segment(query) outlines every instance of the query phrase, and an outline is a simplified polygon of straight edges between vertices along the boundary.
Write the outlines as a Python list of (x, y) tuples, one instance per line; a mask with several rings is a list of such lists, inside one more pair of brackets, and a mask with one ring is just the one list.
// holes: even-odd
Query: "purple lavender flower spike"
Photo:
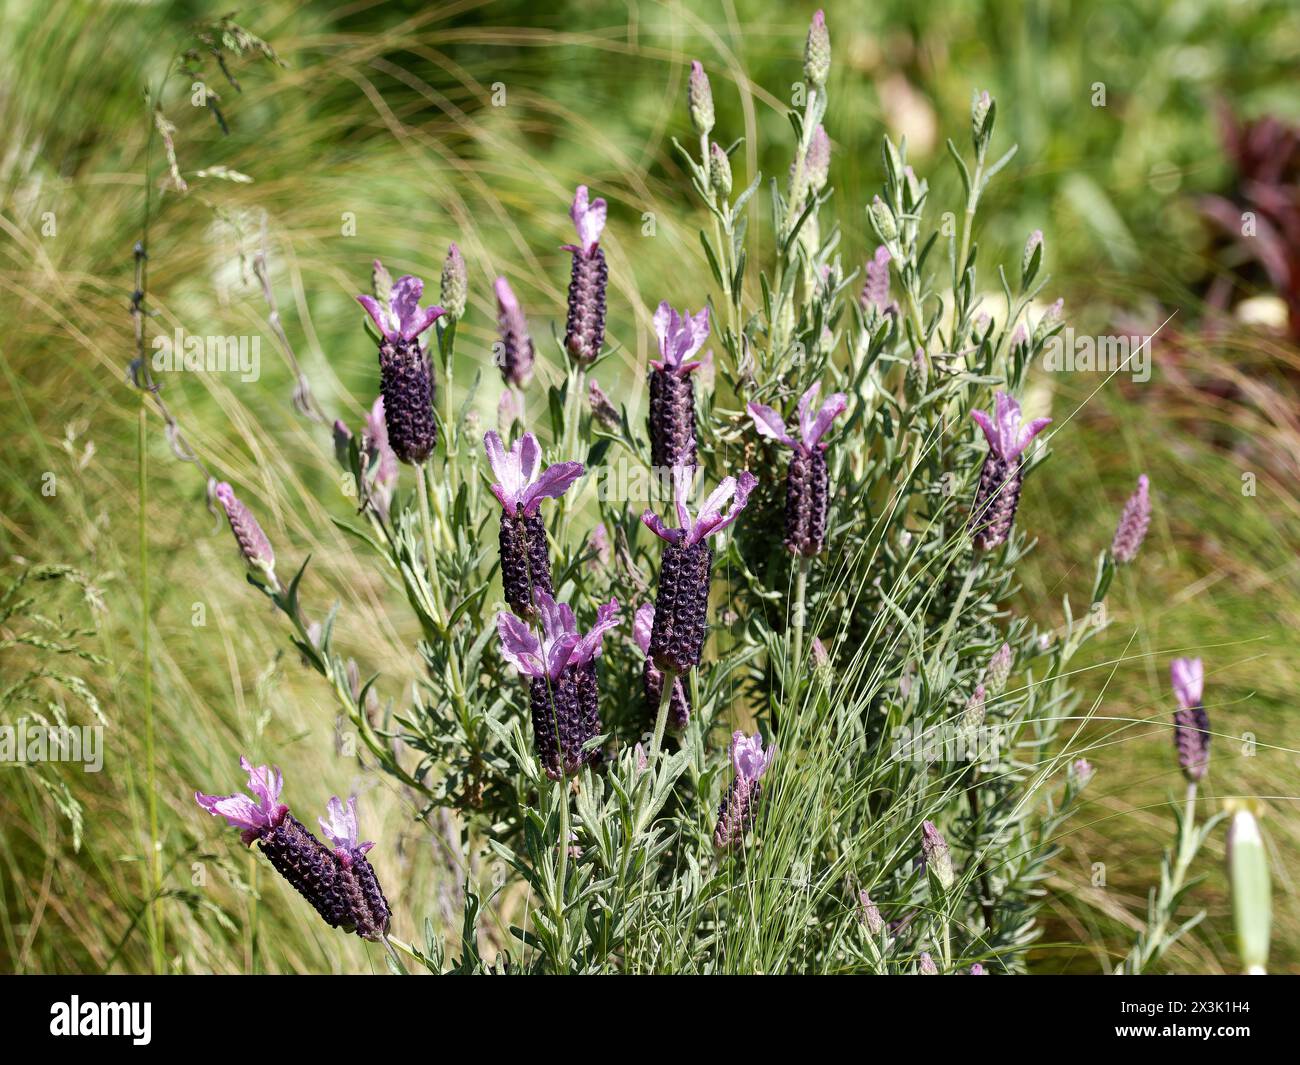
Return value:
[(819, 89), (825, 86), (831, 63), (831, 47), (823, 10), (818, 9), (812, 17), (805, 45), (804, 66), (804, 79), (812, 88)]
[[(427, 459), (436, 446), (437, 432), (433, 411), (435, 387), (432, 364), (418, 337), (445, 313), (439, 306), (420, 307), (424, 284), (421, 279), (407, 274), (394, 282), (387, 301), (383, 304), (370, 295), (356, 296), (380, 332), (379, 363), (390, 446), (401, 461), (418, 465)], [(376, 271), (382, 270), (382, 264), (375, 260)]]
[(776, 440), (792, 449), (786, 480), (785, 545), (794, 554), (812, 557), (824, 551), (828, 511), (829, 483), (825, 451), (828, 445), (821, 441), (834, 419), (847, 408), (847, 399), (844, 393), (833, 393), (818, 409), (817, 402), (820, 384), (815, 382), (802, 396), (798, 405), (800, 433), (797, 439), (789, 434), (780, 415), (773, 408), (752, 402), (748, 404), (748, 411), (760, 435)]
[[(654, 604), (647, 603), (639, 607), (634, 617), (633, 632), (635, 641), (645, 657), (643, 669), (643, 688), (646, 711), (651, 722), (655, 720), (663, 690), (664, 676), (649, 655), (655, 612)], [(677, 730), (685, 729), (689, 722), (690, 712), (689, 696), (681, 678), (675, 676), (668, 717), (668, 726)]]
[[(652, 512), (646, 509), (641, 521), (666, 543), (662, 555), (649, 655), (661, 671), (679, 674), (699, 665), (707, 627), (707, 613), (713, 553), (706, 540), (736, 520), (758, 480), (747, 471), (724, 479), (692, 519), (687, 504), (694, 476), (694, 467), (680, 466), (673, 468), (674, 497), (679, 527), (670, 529)], [(730, 499), (733, 503), (724, 516), (723, 508)]]
[(1208, 768), (1210, 749), (1210, 726), (1208, 714), (1203, 705), (1203, 664), (1200, 658), (1178, 658), (1171, 663), (1171, 683), (1179, 706), (1174, 715), (1174, 740), (1180, 767), (1187, 780), (1198, 783), (1204, 777)]
[(572, 254), (571, 282), (569, 287), (565, 345), (571, 356), (581, 364), (588, 365), (598, 357), (604, 342), (608, 272), (605, 256), (598, 244), (606, 221), (607, 206), (604, 199), (589, 200), (588, 186), (582, 185), (577, 188), (570, 213), (578, 235), (578, 244), (565, 246)]
[(331, 821), (320, 823), (336, 844), (334, 852), (323, 844), (278, 800), (284, 784), (279, 770), (264, 766), (254, 767), (242, 756), (239, 763), (248, 776), (248, 785), (255, 798), (239, 793), (227, 796), (208, 795), (195, 791), (196, 802), (211, 814), (225, 817), (231, 826), (241, 829), (241, 837), (247, 846), (256, 842), (278, 872), (311, 904), (329, 925), (374, 940), (382, 939), (389, 925), (389, 908), (364, 852), (373, 844), (356, 844), (355, 798), (345, 810), (336, 798), (330, 805)]
[(983, 975), (988, 975), (984, 966), (979, 963), (975, 963), (970, 967), (968, 975), (976, 976)]
[(501, 346), (496, 358), (506, 384), (524, 388), (531, 380), (535, 358), (535, 350), (520, 303), (504, 277), (498, 277), (494, 285), (498, 311), (498, 326)]
[(1052, 421), (1049, 417), (1036, 419), (1025, 425), (1021, 425), (1021, 411), (1018, 402), (1006, 392), (998, 391), (993, 415), (977, 410), (970, 416), (981, 427), (990, 448), (982, 469), (969, 523), (976, 548), (990, 550), (1006, 542), (1013, 525), (1022, 487), (1022, 453), (1035, 436)]
[(387, 933), (391, 917), (389, 905), (366, 854), (374, 845), (371, 841), (359, 842), (355, 795), (350, 797), (346, 805), (337, 797), (332, 797), (327, 805), (328, 818), (319, 818), (321, 829), (334, 848), (333, 853), (339, 867), (339, 888), (348, 905), (356, 932), (364, 939), (379, 940)]
[(745, 834), (753, 825), (757, 801), (761, 790), (760, 780), (776, 755), (775, 745), (764, 752), (761, 733), (748, 737), (738, 729), (733, 733), (730, 756), (735, 775), (730, 788), (720, 804), (714, 836), (714, 846), (719, 850), (731, 849), (743, 842)]
[(1136, 491), (1127, 500), (1117, 525), (1111, 547), (1111, 555), (1115, 562), (1123, 564), (1133, 562), (1148, 530), (1151, 514), (1148, 477), (1142, 474), (1138, 479)]
[(864, 923), (872, 936), (878, 936), (884, 927), (884, 920), (877, 905), (871, 898), (866, 889), (860, 889), (859, 894), (858, 916), (860, 920)]
[(490, 430), (484, 437), (485, 450), (497, 482), (490, 487), (502, 506), (499, 543), (503, 586), (506, 600), (520, 617), (533, 617), (533, 594), (537, 591), (553, 594), (545, 526), (539, 512), (542, 498), (559, 498), (586, 470), (579, 462), (556, 463), (541, 471), (541, 449), (533, 433), (524, 433), (507, 452), (499, 435)]
[(651, 464), (656, 470), (695, 464), (696, 446), (694, 388), (691, 372), (702, 366), (702, 360), (694, 360), (710, 334), (708, 308), (703, 308), (695, 316), (680, 314), (665, 301), (660, 304), (654, 316), (660, 358), (651, 362), (648, 429), (651, 443)]
[(921, 952), (918, 961), (918, 965), (919, 975), (938, 975), (939, 973), (937, 966), (929, 952)]
[(586, 634), (579, 634), (573, 612), (567, 604), (557, 604), (548, 592), (537, 590), (535, 597), (542, 628), (541, 641), (525, 623), (509, 613), (498, 614), (498, 629), (503, 656), (529, 679), (531, 719), (539, 758), (549, 778), (558, 779), (575, 774), (581, 766), (598, 758), (598, 750), (583, 750), (585, 744), (600, 733), (596, 663), (605, 633), (618, 625), (619, 605), (615, 599), (598, 608), (596, 625)]
[(864, 310), (869, 311), (873, 308), (880, 313), (885, 313), (891, 304), (890, 297), (890, 277), (889, 264), (892, 256), (884, 245), (880, 245), (876, 249), (872, 258), (866, 262), (864, 284), (859, 300)]
[(244, 503), (237, 497), (229, 483), (221, 482), (215, 487), (214, 494), (224, 510), (242, 556), (249, 567), (262, 573), (275, 585), (274, 567), (275, 563), (274, 552), (269, 540), (254, 516)]

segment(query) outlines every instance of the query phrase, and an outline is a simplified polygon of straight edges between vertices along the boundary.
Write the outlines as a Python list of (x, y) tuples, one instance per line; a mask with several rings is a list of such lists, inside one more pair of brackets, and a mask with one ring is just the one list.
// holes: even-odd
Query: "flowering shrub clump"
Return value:
[[(495, 279), (497, 349), (482, 378), (499, 391), (500, 430), (481, 435), (452, 397), (458, 325), (473, 315), (468, 264), (454, 243), (443, 265), (441, 307), (422, 307), (423, 282), (374, 269), (374, 293), (360, 296), (378, 345), (380, 401), (358, 432), (336, 422), (334, 444), (361, 508), (349, 528), (396, 580), (420, 626), (418, 685), (406, 692), (335, 649), (347, 606), (314, 617), (303, 562), (295, 575), (227, 484), (217, 490), (253, 582), (285, 613), (296, 650), (325, 680), (363, 742), (361, 766), (397, 779), (422, 813), (441, 807), (454, 818), (470, 879), (454, 960), (439, 933), (405, 942), (433, 905), (400, 892), (392, 913), (356, 832), (355, 806), (332, 801), (323, 845), (279, 803), (280, 776), (246, 766), (255, 798), (197, 796), (200, 805), (236, 824), (328, 923), (389, 944), (405, 959), (438, 971), (845, 971), (996, 974), (1023, 970), (1057, 836), (1095, 772), (1061, 735), (1078, 706), (1071, 660), (1105, 622), (1104, 600), (1118, 564), (1135, 565), (1152, 509), (1145, 476), (1098, 561), (1089, 611), (1063, 609), (1060, 627), (1042, 632), (1017, 612), (1016, 569), (1037, 535), (1017, 506), (1046, 475), (1050, 418), (1023, 395), (1027, 374), (1062, 322), (1060, 303), (1045, 301), (1047, 242), (1035, 231), (1012, 274), (978, 263), (972, 230), (985, 189), (1015, 154), (994, 154), (997, 102), (974, 94), (968, 150), (953, 149), (963, 201), (938, 206), (901, 146), (884, 139), (880, 195), (834, 218), (830, 208), (836, 132), (833, 35), (820, 11), (808, 31), (788, 174), (744, 176), (721, 131), (706, 67), (692, 62), (680, 123), (697, 141), (677, 147), (698, 198), (703, 253), (683, 310), (652, 292), (638, 308), (613, 297), (605, 248), (616, 241), (621, 204), (581, 185), (572, 196), (568, 308), (529, 308), (556, 318), (554, 351), (544, 351), (509, 280)], [(1199, 669), (1178, 665), (1177, 755), (1190, 781), (1204, 775), (1208, 748)], [(655, 348), (640, 393), (602, 389), (620, 369), (610, 349), (635, 350), (628, 322), (651, 307)], [(650, 499), (615, 499), (594, 490), (601, 466), (617, 462), (649, 472)], [(771, 204), (764, 260), (752, 224), (758, 192)], [(398, 704), (388, 715), (374, 711), (379, 689)]]

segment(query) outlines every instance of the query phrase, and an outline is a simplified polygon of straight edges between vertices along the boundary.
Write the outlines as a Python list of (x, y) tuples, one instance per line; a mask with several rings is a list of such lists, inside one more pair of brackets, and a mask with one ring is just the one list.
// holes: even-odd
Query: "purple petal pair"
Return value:
[(697, 447), (696, 434), (694, 387), (691, 373), (705, 362), (694, 358), (710, 335), (708, 308), (703, 308), (696, 315), (680, 314), (665, 301), (659, 305), (653, 320), (658, 342), (659, 359), (651, 361), (650, 386), (650, 406), (648, 424), (651, 446), (651, 465), (659, 470), (685, 465), (694, 465)]
[(499, 547), (504, 594), (513, 611), (524, 619), (533, 616), (534, 592), (553, 594), (545, 526), (539, 511), (542, 499), (560, 497), (586, 470), (579, 462), (561, 462), (541, 470), (541, 449), (533, 433), (524, 433), (507, 452), (498, 433), (490, 430), (484, 437), (486, 453), (497, 482), (490, 487), (502, 507)]
[[(437, 431), (433, 410), (435, 386), (431, 361), (418, 338), (444, 313), (441, 307), (420, 307), (424, 284), (418, 277), (406, 275), (395, 281), (385, 303), (365, 294), (356, 296), (380, 332), (379, 360), (384, 411), (390, 446), (401, 461), (411, 464), (423, 463), (436, 447)], [(384, 270), (380, 261), (375, 260), (376, 274)]]
[(572, 266), (568, 300), (565, 345), (571, 356), (582, 365), (590, 365), (599, 355), (604, 341), (608, 276), (607, 263), (599, 242), (606, 221), (607, 207), (605, 199), (590, 200), (587, 185), (577, 187), (570, 214), (578, 236), (578, 244), (565, 246), (572, 254)]
[(844, 393), (834, 393), (818, 408), (819, 383), (814, 383), (803, 395), (798, 403), (799, 435), (797, 439), (788, 433), (782, 418), (773, 408), (752, 402), (748, 404), (748, 410), (759, 434), (784, 444), (792, 449), (786, 480), (785, 545), (794, 554), (812, 558), (824, 550), (828, 514), (829, 482), (825, 451), (828, 445), (820, 441), (836, 417), (846, 409), (847, 399)]
[[(707, 613), (713, 552), (706, 539), (724, 529), (739, 517), (757, 481), (749, 471), (742, 471), (739, 478), (726, 477), (710, 495), (693, 518), (687, 505), (695, 475), (694, 466), (673, 467), (674, 498), (679, 527), (669, 529), (656, 514), (646, 509), (641, 521), (665, 542), (660, 568), (654, 619), (648, 653), (660, 671), (679, 674), (699, 665), (707, 627)], [(729, 500), (732, 506), (724, 515), (723, 511)]]
[(1035, 436), (1051, 423), (1051, 418), (1036, 419), (1025, 425), (1021, 425), (1021, 410), (1017, 401), (1006, 392), (998, 391), (995, 396), (994, 412), (973, 411), (971, 416), (983, 431), (989, 446), (969, 520), (969, 528), (979, 549), (990, 550), (1006, 542), (1013, 526), (1022, 488), (1022, 453)]
[(284, 781), (279, 770), (266, 766), (254, 766), (242, 756), (239, 763), (248, 776), (248, 787), (254, 797), (242, 793), (220, 796), (195, 792), (195, 801), (212, 815), (224, 817), (232, 827), (239, 828), (245, 845), (257, 844), (279, 873), (308, 901), (331, 927), (338, 927), (369, 940), (380, 940), (386, 935), (392, 914), (366, 853), (375, 845), (369, 841), (359, 843), (355, 795), (345, 804), (334, 796), (327, 806), (328, 819), (320, 818), (320, 826), (333, 845), (333, 851), (323, 844), (279, 801)]
[(730, 787), (720, 804), (714, 836), (714, 845), (719, 850), (729, 850), (741, 844), (747, 831), (753, 826), (760, 789), (760, 781), (776, 755), (775, 745), (764, 751), (761, 732), (748, 737), (738, 729), (733, 734), (729, 755), (735, 775)]
[(535, 598), (542, 631), (541, 639), (519, 618), (504, 612), (498, 615), (498, 629), (503, 656), (529, 679), (531, 717), (538, 756), (548, 776), (554, 779), (570, 776), (597, 757), (598, 751), (584, 746), (600, 733), (596, 660), (600, 655), (604, 633), (618, 625), (619, 605), (615, 599), (598, 608), (596, 625), (584, 635), (579, 633), (572, 609), (566, 604), (557, 604), (548, 592), (538, 590)]

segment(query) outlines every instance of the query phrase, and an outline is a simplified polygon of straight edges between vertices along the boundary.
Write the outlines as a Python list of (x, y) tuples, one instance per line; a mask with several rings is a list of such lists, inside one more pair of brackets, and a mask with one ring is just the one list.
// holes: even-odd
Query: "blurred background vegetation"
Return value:
[[(233, 17), (272, 46), (283, 65), (252, 54), (229, 63), (237, 88), (200, 47), (201, 74), (171, 77), (160, 100), (188, 192), (176, 189), (145, 101), (194, 42), (192, 24), (227, 14), (225, 3), (7, 2), (0, 11), (0, 427), (7, 457), (0, 485), (0, 588), (26, 577), (0, 627), (1, 716), (106, 717), (106, 771), (93, 777), (69, 767), (0, 770), (0, 969), (23, 972), (148, 970), (141, 901), (148, 893), (141, 628), (150, 625), (167, 963), (173, 971), (382, 971), (379, 952), (327, 931), (196, 811), (190, 794), (230, 785), (239, 752), (282, 764), (296, 806), (356, 790), (403, 938), (418, 936), (425, 918), (456, 937), (465, 871), (448, 858), (445, 820), (415, 821), (413, 800), (348, 752), (328, 693), (284, 652), (279, 622), (240, 579), (226, 532), (204, 505), (204, 473), (174, 457), (158, 416), (149, 418), (150, 613), (141, 617), (135, 441), (141, 396), (131, 387), (133, 255), (150, 201), (147, 334), (259, 335), (262, 376), (169, 374), (162, 393), (196, 455), (256, 508), (283, 558), (313, 557), (314, 595), (352, 603), (340, 632), (400, 706), (414, 627), (329, 518), (348, 513), (327, 429), (292, 407), (295, 376), (272, 331), (253, 260), (263, 251), (286, 335), (321, 411), (355, 425), (377, 392), (376, 361), (351, 295), (368, 287), (370, 260), (435, 279), (449, 240), (458, 240), (471, 269), (471, 311), (461, 330), (459, 386), (488, 365), (495, 324), (490, 279), (509, 276), (541, 342), (563, 315), (571, 189), (584, 182), (610, 201), (611, 335), (623, 350), (603, 384), (642, 418), (650, 313), (661, 298), (698, 307), (708, 293), (687, 182), (670, 142), (688, 134), (684, 78), (693, 57), (711, 74), (722, 139), (741, 138), (737, 183), (789, 167), (787, 110), (811, 7), (758, 2), (261, 3)], [(1126, 951), (1172, 830), (1171, 798), (1181, 790), (1169, 733), (1168, 659), (1202, 654), (1216, 739), (1207, 800), (1261, 794), (1275, 875), (1274, 969), (1300, 970), (1298, 752), (1300, 356), (1285, 311), (1300, 282), (1285, 211), (1300, 212), (1293, 141), (1268, 141), (1264, 162), (1292, 153), (1277, 175), (1225, 141), (1225, 115), (1299, 123), (1300, 24), (1289, 2), (828, 2), (834, 57), (828, 127), (845, 262), (859, 264), (872, 249), (862, 210), (880, 182), (880, 136), (903, 136), (938, 205), (955, 205), (958, 181), (943, 141), (965, 142), (973, 88), (998, 98), (999, 140), (1021, 151), (990, 191), (977, 237), (986, 278), (1041, 227), (1056, 293), (1078, 333), (1159, 332), (1149, 383), (1098, 374), (1040, 374), (1033, 384), (1063, 430), (1021, 513), (1040, 541), (1013, 609), (1058, 623), (1064, 595), (1086, 604), (1092, 565), (1138, 472), (1150, 473), (1157, 513), (1140, 564), (1121, 572), (1107, 639), (1095, 642), (1083, 681), (1097, 710), (1088, 734), (1098, 775), (1062, 846), (1038, 971), (1092, 971)], [(1185, 911), (1210, 914), (1165, 960), (1173, 971), (1230, 972), (1236, 964), (1218, 834)], [(1215, 226), (1205, 196), (1280, 210), (1284, 269)], [(489, 371), (473, 405), (493, 425), (497, 382)], [(227, 133), (193, 94), (198, 81), (216, 90)]]

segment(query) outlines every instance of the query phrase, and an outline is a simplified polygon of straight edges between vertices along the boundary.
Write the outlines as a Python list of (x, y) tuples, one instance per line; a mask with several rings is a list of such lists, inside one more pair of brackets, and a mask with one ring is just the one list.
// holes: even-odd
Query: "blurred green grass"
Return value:
[[(784, 114), (808, 12), (752, 1), (719, 5), (466, 3), (361, 5), (267, 3), (241, 16), (280, 51), (289, 66), (240, 65), (241, 93), (215, 79), (232, 132), (226, 137), (179, 83), (165, 102), (191, 193), (164, 193), (150, 238), (152, 330), (262, 336), (262, 380), (170, 376), (164, 395), (202, 459), (255, 503), (283, 556), (312, 558), (318, 594), (350, 603), (346, 637), (399, 701), (414, 629), (329, 519), (346, 512), (326, 430), (297, 416), (248, 260), (266, 211), (273, 280), (288, 334), (324, 409), (355, 424), (376, 390), (375, 360), (350, 295), (367, 284), (371, 257), (433, 279), (449, 240), (458, 240), (471, 267), (471, 314), (462, 333), (458, 383), (488, 363), (494, 328), (490, 278), (507, 275), (542, 336), (563, 312), (569, 195), (583, 181), (610, 200), (611, 326), (623, 379), (602, 380), (640, 417), (650, 309), (662, 298), (699, 305), (697, 225), (670, 139), (685, 134), (685, 71), (694, 56), (710, 68), (722, 131), (744, 139), (736, 180), (783, 173)], [(0, 538), (7, 559), (68, 562), (87, 572), (105, 594), (95, 649), (108, 663), (91, 677), (110, 715), (108, 772), (66, 781), (87, 808), (80, 851), (46, 793), (15, 770), (0, 776), (4, 970), (144, 970), (150, 961), (139, 927), (142, 837), (139, 609), (134, 551), (136, 394), (123, 382), (131, 341), (132, 243), (140, 237), (148, 118), (140, 90), (160, 78), (191, 20), (226, 13), (220, 4), (11, 3), (0, 13), (0, 114), (10, 138), (0, 161), (0, 369), (10, 401), (0, 408), (10, 459), (0, 485)], [(1173, 821), (1166, 662), (1176, 652), (1205, 654), (1216, 738), (1214, 793), (1276, 795), (1266, 826), (1276, 857), (1276, 968), (1300, 968), (1296, 876), (1295, 629), (1300, 607), (1294, 528), (1296, 428), (1269, 397), (1295, 400), (1296, 353), (1260, 341), (1184, 353), (1176, 379), (1157, 340), (1153, 384), (1129, 389), (1086, 376), (1045, 378), (1057, 420), (1081, 406), (1025, 500), (1025, 520), (1041, 537), (1016, 608), (1057, 620), (1061, 595), (1083, 602), (1095, 557), (1137, 472), (1151, 473), (1158, 513), (1140, 565), (1122, 574), (1111, 631), (1085, 678), (1103, 719), (1089, 730), (1100, 774), (1061, 861), (1042, 971), (1093, 968), (1090, 943), (1121, 952)], [(1029, 229), (1045, 229), (1049, 266), (1078, 330), (1105, 331), (1118, 311), (1152, 299), (1195, 317), (1195, 285), (1209, 272), (1190, 196), (1224, 181), (1212, 105), (1222, 97), (1245, 115), (1271, 110), (1300, 119), (1290, 81), (1300, 41), (1293, 8), (1283, 3), (827, 4), (835, 55), (831, 87), (832, 179), (850, 265), (871, 250), (861, 211), (878, 184), (880, 134), (907, 134), (915, 164), (945, 198), (957, 185), (942, 139), (965, 140), (970, 90), (986, 87), (999, 98), (1000, 137), (1022, 151), (993, 193), (978, 235), (983, 263), (1014, 260)], [(188, 796), (227, 779), (240, 751), (280, 761), (294, 803), (361, 788), (368, 835), (398, 842), (377, 858), (404, 936), (415, 936), (426, 914), (456, 932), (461, 878), (406, 794), (338, 752), (329, 697), (283, 653), (280, 627), (237, 577), (224, 531), (202, 505), (202, 476), (173, 459), (155, 418), (150, 457), (154, 669), (171, 965), (182, 971), (354, 971), (381, 966), (360, 944), (321, 934), (275, 883), (254, 907), (256, 864), (219, 847)], [(1193, 893), (1212, 918), (1169, 957), (1179, 971), (1231, 970), (1234, 951), (1220, 867)], [(1211, 405), (1193, 379), (1219, 371), (1269, 383), (1251, 402)], [(254, 177), (249, 185), (191, 176), (218, 164)], [(1259, 494), (1241, 496), (1243, 460), (1259, 467)], [(1194, 430), (1208, 420), (1237, 442), (1228, 450)], [(477, 399), (484, 423), (494, 421), (495, 381)], [(1254, 757), (1237, 754), (1244, 731), (1258, 738)], [(1105, 863), (1106, 888), (1092, 887), (1094, 862)], [(57, 476), (55, 497), (40, 494), (45, 471)], [(1106, 107), (1090, 103), (1097, 82), (1106, 85)]]

